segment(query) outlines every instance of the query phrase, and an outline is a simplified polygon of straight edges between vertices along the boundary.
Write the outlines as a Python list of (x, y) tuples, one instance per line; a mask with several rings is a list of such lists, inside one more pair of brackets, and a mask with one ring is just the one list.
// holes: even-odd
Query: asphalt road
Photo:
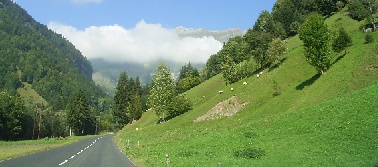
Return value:
[(134, 167), (133, 163), (119, 150), (115, 144), (112, 139), (113, 135), (108, 135), (104, 136), (90, 138), (65, 146), (41, 152), (7, 160), (0, 162), (0, 167), (122, 167)]

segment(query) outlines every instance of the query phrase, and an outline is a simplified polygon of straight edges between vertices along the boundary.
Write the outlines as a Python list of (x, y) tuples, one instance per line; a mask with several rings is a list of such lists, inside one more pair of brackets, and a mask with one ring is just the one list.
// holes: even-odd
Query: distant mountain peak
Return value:
[(225, 42), (226, 42), (231, 38), (237, 36), (242, 36), (244, 35), (246, 31), (244, 31), (238, 28), (231, 28), (224, 30), (207, 30), (203, 28), (194, 29), (192, 28), (188, 28), (181, 26), (179, 26), (173, 29), (173, 30), (177, 32), (180, 37), (195, 37), (197, 38), (208, 37), (210, 36), (222, 43)]

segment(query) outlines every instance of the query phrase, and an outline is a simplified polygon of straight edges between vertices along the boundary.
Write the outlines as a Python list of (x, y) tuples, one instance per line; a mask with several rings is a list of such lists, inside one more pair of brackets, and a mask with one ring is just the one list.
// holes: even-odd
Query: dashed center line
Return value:
[(99, 137), (93, 141), (90, 145), (84, 148), (84, 150), (82, 149), (78, 152), (70, 157), (59, 164), (59, 166), (61, 166), (68, 162), (68, 160), (70, 160), (74, 158), (75, 156), (80, 154), (87, 149), (94, 145), (97, 141), (98, 140), (102, 138), (103, 137)]

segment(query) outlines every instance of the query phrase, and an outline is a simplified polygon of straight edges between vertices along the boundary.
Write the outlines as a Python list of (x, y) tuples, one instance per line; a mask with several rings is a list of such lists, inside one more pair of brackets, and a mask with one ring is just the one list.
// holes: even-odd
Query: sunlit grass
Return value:
[[(162, 124), (156, 124), (158, 117), (151, 111), (144, 114), (141, 120), (132, 125), (128, 125), (116, 135), (115, 140), (120, 148), (139, 166), (166, 166), (166, 154), (168, 154), (171, 166), (217, 166), (220, 162), (221, 166), (373, 166), (378, 164), (378, 114), (376, 110), (378, 106), (378, 63), (376, 43), (364, 44), (364, 33), (357, 28), (362, 24), (338, 14), (329, 18), (326, 22), (330, 27), (341, 22), (346, 28), (353, 40), (353, 46), (347, 48), (347, 54), (342, 58), (343, 53), (338, 54), (334, 53), (333, 64), (329, 70), (322, 76), (304, 60), (302, 42), (296, 37), (288, 39), (288, 52), (285, 56), (286, 60), (279, 67), (272, 70), (266, 69), (260, 78), (253, 76), (226, 87), (220, 74), (202, 84), (186, 92), (186, 97), (193, 102), (193, 110)], [(241, 103), (248, 103), (245, 107), (232, 117), (194, 123), (193, 120), (204, 114), (218, 103), (229, 98), (234, 95), (239, 97)], [(274, 81), (280, 88), (280, 95), (274, 96)], [(218, 90), (223, 90), (224, 94), (219, 94)], [(373, 36), (378, 39), (377, 32)], [(230, 91), (231, 86), (235, 91)]]

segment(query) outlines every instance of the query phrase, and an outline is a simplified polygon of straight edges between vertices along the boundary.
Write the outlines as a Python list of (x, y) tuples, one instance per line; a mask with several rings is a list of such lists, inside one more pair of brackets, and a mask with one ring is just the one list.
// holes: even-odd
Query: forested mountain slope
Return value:
[(15, 3), (9, 0), (0, 0), (0, 56), (0, 91), (6, 90), (12, 94), (16, 94), (16, 89), (23, 86), (23, 82), (31, 83), (34, 89), (56, 109), (60, 109), (64, 108), (70, 95), (78, 89), (82, 89), (93, 97), (104, 96), (100, 89), (97, 88), (92, 80), (92, 68), (90, 63), (70, 42), (60, 35), (48, 29), (47, 26), (41, 24), (36, 21), (23, 9)]

